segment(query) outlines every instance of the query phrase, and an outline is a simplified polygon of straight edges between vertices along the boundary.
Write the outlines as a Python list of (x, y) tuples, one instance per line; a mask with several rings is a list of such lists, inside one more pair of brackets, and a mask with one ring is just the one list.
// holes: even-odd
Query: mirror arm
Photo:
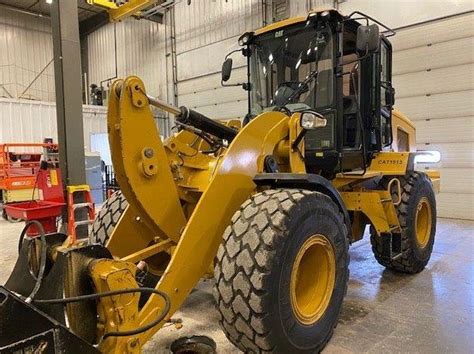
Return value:
[(225, 56), (224, 60), (227, 60), (230, 56), (232, 54), (238, 52), (242, 52), (243, 54), (244, 49), (242, 48), (238, 48), (240, 49), (236, 49), (230, 52)]
[(298, 145), (300, 144), (302, 140), (305, 136), (307, 132), (307, 129), (302, 129), (296, 138), (291, 145), (291, 148), (294, 149), (298, 149)]
[(384, 37), (389, 37), (395, 35), (396, 33), (394, 30), (385, 25), (381, 22), (369, 16), (362, 12), (358, 11), (355, 11), (346, 17), (347, 19), (351, 19), (353, 15), (359, 15), (368, 20), (370, 20), (369, 19), (382, 27), (388, 31), (390, 33)]

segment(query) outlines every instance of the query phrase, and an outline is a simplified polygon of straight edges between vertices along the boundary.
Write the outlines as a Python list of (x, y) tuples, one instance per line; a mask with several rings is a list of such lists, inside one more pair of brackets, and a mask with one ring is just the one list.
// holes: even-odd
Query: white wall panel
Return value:
[(53, 59), (53, 54), (50, 21), (45, 18), (38, 18), (2, 8), (0, 12), (0, 97), (18, 98), (30, 84), (33, 80), (46, 66), (48, 67), (21, 97), (35, 100), (54, 101), (55, 97), (54, 90), (54, 71), (53, 64), (47, 64)]
[(393, 81), (397, 94), (397, 98), (409, 97), (449, 92), (472, 90), (474, 89), (474, 64), (467, 64), (451, 67), (447, 67), (428, 71), (424, 71), (394, 76)]
[(194, 108), (207, 105), (216, 104), (227, 103), (237, 101), (243, 101), (245, 106), (247, 102), (247, 92), (243, 90), (239, 85), (234, 87), (221, 87), (209, 90), (201, 91), (198, 92), (180, 96), (180, 105), (185, 105)]
[[(239, 48), (238, 43), (238, 35), (225, 40), (207, 45), (193, 50), (182, 53), (177, 55), (178, 77), (178, 81), (181, 81), (193, 78), (216, 73), (221, 71), (222, 64), (226, 55), (231, 51)], [(245, 57), (238, 53), (236, 53), (232, 56), (234, 63), (232, 64), (236, 67), (244, 65), (246, 62)]]
[(247, 112), (247, 101), (234, 101), (228, 103), (207, 105), (196, 108), (197, 111), (211, 118), (216, 119), (239, 119), (244, 117)]
[[(436, 43), (429, 46), (424, 46), (403, 50), (397, 50), (393, 56), (393, 75), (398, 75), (413, 72), (437, 69), (449, 66), (454, 66), (472, 63), (474, 62), (474, 37), (467, 37), (445, 42)], [(449, 57), (449, 62), (445, 59)]]
[(398, 27), (405, 26), (467, 11), (474, 10), (474, 2), (470, 0), (377, 0), (347, 0), (338, 4), (339, 8), (343, 13), (347, 14), (357, 10), (364, 12), (373, 17), (385, 23), (391, 27)]
[[(106, 25), (88, 36), (88, 58), (89, 84), (95, 83), (99, 85), (101, 81), (115, 77), (115, 45), (114, 34), (116, 35), (117, 49), (117, 75), (120, 79), (130, 75), (136, 75), (143, 79), (148, 93), (166, 100), (167, 88), (165, 45), (165, 26), (146, 20), (127, 19), (121, 22)], [(112, 82), (112, 80), (104, 81), (104, 86)]]
[(438, 119), (422, 120), (416, 121), (416, 139), (417, 143), (445, 143), (468, 142), (472, 142), (474, 137), (474, 116), (469, 117), (445, 118)]
[[(5, 143), (11, 142), (20, 143), (41, 143), (45, 137), (52, 137), (57, 143), (56, 107), (54, 103), (37, 101), (9, 99), (0, 98), (0, 142)], [(107, 133), (106, 120), (107, 108), (96, 106), (83, 106), (84, 145), (87, 152), (90, 148), (90, 135), (97, 133)]]
[(467, 14), (428, 23), (415, 27), (397, 31), (395, 36), (390, 38), (395, 51), (399, 51), (417, 47), (427, 46), (433, 44), (452, 41), (461, 38), (468, 38), (474, 36), (474, 13)]
[[(465, 117), (473, 114), (474, 110), (474, 90), (467, 90), (469, 91), (449, 92), (447, 93), (433, 94), (429, 96), (416, 96), (399, 98), (397, 94), (395, 106), (403, 112), (407, 114), (411, 120), (432, 119), (454, 117)], [(396, 87), (397, 93), (399, 88)]]
[[(221, 81), (221, 72), (220, 72), (202, 77), (198, 77), (183, 81), (179, 83), (179, 91), (180, 97), (190, 94), (195, 94), (202, 91), (212, 90), (222, 88)], [(242, 82), (246, 81), (247, 70), (246, 67), (236, 67), (232, 70), (232, 74), (229, 83), (235, 83)]]
[(441, 189), (443, 193), (461, 193), (472, 194), (472, 190), (474, 189), (474, 179), (472, 175), (472, 169), (466, 168), (444, 168), (442, 172), (441, 179), (442, 177)]
[(445, 193), (441, 192), (437, 197), (437, 211), (438, 215), (443, 217), (452, 218), (474, 220), (474, 215), (472, 211), (474, 210), (474, 194), (454, 193)]

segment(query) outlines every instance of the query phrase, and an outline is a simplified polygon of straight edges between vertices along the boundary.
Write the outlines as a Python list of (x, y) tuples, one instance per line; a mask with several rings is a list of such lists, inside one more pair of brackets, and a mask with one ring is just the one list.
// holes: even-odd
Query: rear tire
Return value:
[(91, 243), (98, 244), (105, 246), (121, 216), (128, 205), (128, 203), (120, 190), (118, 190), (110, 196), (103, 205), (96, 218), (93, 224), (91, 232), (89, 236)]
[[(426, 174), (418, 172), (414, 172), (400, 178), (402, 194), (402, 201), (396, 208), (401, 228), (402, 244), (402, 256), (394, 260), (388, 260), (382, 256), (382, 243), (380, 237), (376, 234), (375, 230), (371, 227), (371, 242), (374, 255), (377, 261), (382, 265), (393, 270), (406, 273), (417, 273), (423, 270), (430, 258), (434, 244), (436, 229), (436, 203), (435, 196), (431, 181)], [(388, 188), (388, 183), (391, 179), (385, 179), (380, 183), (383, 188)], [(393, 199), (398, 198), (394, 192)]]
[(292, 189), (267, 190), (248, 199), (234, 215), (231, 224), (226, 230), (216, 258), (215, 274), (216, 284), (214, 290), (221, 326), (229, 340), (237, 347), (245, 352), (299, 353), (321, 351), (330, 339), (337, 322), (347, 287), (349, 273), (348, 232), (339, 209), (329, 197), (321, 193)]

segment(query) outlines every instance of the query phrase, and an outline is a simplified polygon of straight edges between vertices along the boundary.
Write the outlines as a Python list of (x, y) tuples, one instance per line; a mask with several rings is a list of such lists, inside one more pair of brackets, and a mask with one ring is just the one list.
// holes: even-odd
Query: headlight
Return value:
[(246, 32), (240, 36), (238, 40), (238, 44), (241, 46), (247, 45), (252, 37), (253, 36), (253, 32)]
[(323, 116), (320, 114), (316, 112), (304, 112), (301, 114), (301, 118), (300, 123), (302, 128), (308, 130), (316, 129), (326, 127), (327, 123), (327, 119)]

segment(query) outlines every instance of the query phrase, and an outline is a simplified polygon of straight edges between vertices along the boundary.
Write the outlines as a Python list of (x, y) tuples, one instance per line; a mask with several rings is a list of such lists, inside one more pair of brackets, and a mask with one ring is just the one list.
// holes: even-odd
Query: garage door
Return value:
[(442, 217), (469, 219), (474, 220), (474, 45), (474, 14), (470, 13), (407, 28), (399, 30), (392, 40), (394, 50), (393, 63), (394, 85), (397, 93), (396, 106), (406, 114), (415, 122), (417, 130), (417, 147), (421, 150), (438, 150), (441, 154), (440, 170), (442, 178), (441, 187), (442, 191), (438, 197), (438, 214)]

